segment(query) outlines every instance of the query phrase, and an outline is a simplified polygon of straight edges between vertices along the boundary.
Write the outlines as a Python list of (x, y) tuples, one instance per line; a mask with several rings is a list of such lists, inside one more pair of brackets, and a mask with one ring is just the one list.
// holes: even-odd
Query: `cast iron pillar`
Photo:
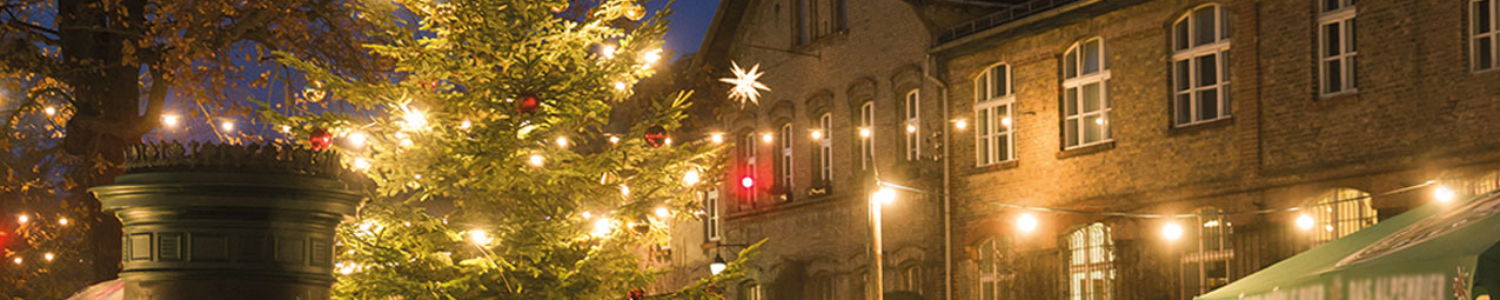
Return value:
[(114, 184), (91, 188), (106, 211), (111, 211), (123, 222), (123, 270), (119, 276), (125, 283), (125, 300), (246, 299), (280, 299), (325, 300), (331, 295), (335, 227), (346, 217), (354, 214), (362, 197), (350, 184), (350, 174), (342, 167), (338, 154), (272, 145), (241, 146), (164, 143), (135, 146), (126, 151), (126, 173), (117, 177)]

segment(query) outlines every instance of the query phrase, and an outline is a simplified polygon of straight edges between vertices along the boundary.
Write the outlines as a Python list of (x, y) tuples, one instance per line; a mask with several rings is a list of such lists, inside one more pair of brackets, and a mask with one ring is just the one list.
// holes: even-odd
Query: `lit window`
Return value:
[(1008, 65), (1000, 64), (986, 69), (975, 80), (975, 119), (978, 123), (975, 129), (976, 143), (976, 165), (984, 166), (1013, 159), (1013, 148), (1012, 129), (1016, 121), (1012, 119), (1012, 107), (1015, 101), (1010, 78), (1010, 70)]
[(706, 240), (711, 241), (719, 241), (721, 238), (720, 230), (719, 195), (717, 189), (712, 189), (703, 193), (703, 208), (705, 215), (704, 221), (705, 227)]
[(1355, 31), (1356, 25), (1355, 19), (1356, 11), (1353, 0), (1324, 0), (1319, 20), (1319, 55), (1320, 81), (1322, 94), (1327, 95), (1346, 93), (1355, 91), (1357, 79), (1357, 47)]
[(1315, 245), (1343, 237), (1375, 224), (1377, 220), (1377, 215), (1371, 204), (1370, 194), (1359, 190), (1343, 188), (1324, 193), (1306, 208), (1314, 221), (1311, 234), (1312, 244)]
[(1500, 59), (1500, 22), (1496, 16), (1500, 14), (1500, 1), (1494, 0), (1472, 0), (1471, 5), (1471, 28), (1473, 28), (1472, 44), (1473, 66), (1474, 71), (1481, 71), (1495, 69), (1497, 63)]
[(790, 123), (781, 125), (777, 139), (779, 155), (777, 165), (777, 180), (778, 188), (787, 198), (784, 200), (791, 200), (791, 192), (793, 189), (793, 158), (792, 127)]
[(1101, 223), (1094, 223), (1085, 227), (1074, 230), (1068, 234), (1066, 240), (1068, 249), (1065, 253), (1067, 264), (1068, 300), (1112, 300), (1115, 275), (1113, 244), (1110, 228)]
[(1075, 44), (1066, 51), (1064, 57), (1064, 90), (1063, 105), (1065, 117), (1063, 127), (1065, 143), (1065, 149), (1069, 149), (1103, 143), (1109, 141), (1111, 137), (1109, 117), (1110, 105), (1107, 95), (1107, 84), (1110, 74), (1104, 54), (1105, 50), (1103, 39), (1093, 38)]
[(978, 271), (978, 286), (979, 300), (997, 300), (1006, 299), (1007, 288), (1013, 270), (1008, 263), (1010, 258), (1008, 257), (1010, 246), (1008, 239), (991, 238), (982, 242), (979, 247), (978, 257), (975, 261)]
[(906, 139), (906, 152), (907, 160), (914, 161), (919, 160), (921, 156), (921, 134), (920, 111), (920, 97), (919, 90), (912, 90), (907, 93), (904, 101), (905, 105), (905, 125), (904, 132)]
[(1173, 25), (1173, 73), (1175, 125), (1181, 126), (1216, 120), (1227, 117), (1230, 111), (1229, 52), (1230, 45), (1227, 16), (1220, 5), (1207, 5), (1195, 9), (1182, 15)]
[(1203, 208), (1198, 210), (1193, 224), (1185, 224), (1186, 236), (1191, 238), (1182, 257), (1182, 266), (1184, 297), (1188, 298), (1203, 294), (1225, 285), (1229, 282), (1229, 261), (1233, 258), (1234, 254), (1231, 242), (1233, 231), (1232, 225), (1218, 208)]
[(871, 167), (873, 156), (875, 135), (874, 120), (874, 107), (873, 102), (866, 102), (861, 106), (860, 113), (860, 118), (858, 132), (861, 150), (861, 166), (862, 170), (867, 170)]
[(818, 131), (821, 135), (819, 142), (818, 166), (819, 168), (819, 182), (825, 185), (830, 183), (833, 177), (833, 170), (832, 166), (833, 162), (832, 139), (831, 135), (832, 123), (831, 114), (825, 113), (819, 119)]

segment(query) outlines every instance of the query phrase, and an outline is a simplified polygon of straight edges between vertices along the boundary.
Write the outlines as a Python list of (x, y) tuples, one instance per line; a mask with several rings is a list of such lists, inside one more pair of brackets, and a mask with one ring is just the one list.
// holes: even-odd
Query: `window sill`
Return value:
[(1350, 91), (1342, 92), (1334, 94), (1330, 94), (1321, 96), (1315, 102), (1315, 107), (1322, 109), (1326, 109), (1330, 107), (1344, 102), (1357, 101), (1359, 98), (1359, 94), (1355, 91)]
[(812, 48), (819, 47), (824, 44), (830, 43), (830, 41), (836, 38), (847, 35), (849, 29), (845, 28), (846, 29), (840, 29), (823, 36), (816, 38), (804, 43), (799, 44), (795, 44), (792, 46), (792, 50), (798, 52), (806, 52), (803, 50), (808, 50)]
[(981, 166), (974, 167), (968, 170), (965, 175), (972, 175), (984, 173), (995, 172), (1005, 170), (1014, 169), (1019, 167), (1019, 161), (1016, 159), (1012, 159), (1007, 161)]
[(1113, 139), (1109, 141), (1087, 146), (1064, 150), (1057, 153), (1056, 158), (1061, 159), (1087, 155), (1107, 151), (1115, 148), (1116, 143)]
[(1215, 120), (1170, 127), (1168, 133), (1169, 136), (1188, 135), (1229, 126), (1233, 124), (1234, 120), (1233, 116), (1226, 116)]
[(1324, 100), (1330, 100), (1341, 99), (1356, 96), (1358, 95), (1358, 89), (1354, 88), (1334, 93), (1320, 94), (1319, 99)]

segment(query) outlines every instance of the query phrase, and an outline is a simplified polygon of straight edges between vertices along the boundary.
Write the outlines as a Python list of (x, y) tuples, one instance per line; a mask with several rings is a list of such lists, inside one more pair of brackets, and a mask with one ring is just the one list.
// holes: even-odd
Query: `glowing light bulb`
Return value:
[(1311, 216), (1304, 214), (1298, 216), (1295, 222), (1297, 227), (1303, 230), (1307, 230), (1312, 228), (1315, 224), (1314, 220)]
[(872, 131), (868, 128), (860, 128), (858, 132), (860, 137), (863, 138), (867, 138), (871, 136), (872, 135)]
[(1447, 203), (1452, 201), (1456, 196), (1456, 192), (1453, 190), (1445, 186), (1437, 186), (1434, 190), (1434, 196), (1437, 201), (1443, 203)]
[(1183, 228), (1175, 222), (1166, 224), (1162, 229), (1162, 233), (1163, 237), (1170, 241), (1175, 241), (1182, 237), (1183, 233)]
[(888, 205), (894, 203), (896, 196), (896, 192), (894, 189), (887, 187), (882, 187), (871, 197), (876, 203)]
[(479, 229), (474, 229), (467, 232), (468, 238), (471, 242), (481, 246), (489, 245), (493, 239), (487, 235), (486, 231)]
[(414, 141), (408, 138), (403, 138), (398, 142), (400, 147), (405, 148), (410, 148), (414, 146)]
[(823, 132), (820, 130), (815, 130), (811, 132), (810, 136), (815, 140), (822, 140), (823, 136)]
[(614, 86), (616, 90), (622, 91), (626, 90), (627, 86), (625, 82), (621, 81), (614, 82)]
[(655, 210), (655, 215), (659, 218), (664, 218), (669, 217), (671, 213), (669, 209), (665, 207), (657, 207)]
[(614, 45), (610, 45), (606, 44), (606, 45), (601, 46), (600, 52), (603, 57), (607, 59), (612, 59), (615, 55), (617, 51), (616, 47)]
[(48, 261), (49, 262), (53, 261), (55, 259), (55, 255), (53, 253), (49, 252), (44, 254), (44, 260)]
[(58, 222), (60, 225), (65, 226), (69, 225), (70, 222), (69, 219), (68, 219), (64, 217), (59, 219)]
[(1209, 228), (1210, 227), (1216, 227), (1221, 225), (1221, 223), (1217, 220), (1211, 220), (1204, 223), (1203, 222), (1203, 227)]
[(1325, 231), (1331, 232), (1335, 229), (1334, 228), (1330, 223), (1329, 225), (1325, 225)]
[(588, 212), (586, 211), (581, 213), (581, 217), (585, 219), (590, 219), (593, 217), (591, 212)]
[(21, 264), (24, 262), (23, 258), (17, 257), (13, 259), (14, 264), (20, 265)]
[(700, 182), (701, 178), (700, 177), (701, 175), (699, 171), (695, 169), (691, 169), (686, 171), (683, 177), (683, 181), (686, 185), (690, 186), (695, 185)]
[(545, 159), (542, 155), (538, 154), (534, 154), (530, 156), (529, 161), (530, 164), (535, 167), (542, 167), (545, 161)]
[(368, 137), (365, 133), (356, 131), (348, 134), (348, 141), (352, 147), (362, 147), (367, 143)]
[(630, 194), (630, 188), (626, 185), (622, 184), (621, 186), (620, 184), (620, 191), (623, 196), (629, 196)]
[(291, 127), (292, 126), (286, 125), (282, 125), (281, 127), (280, 125), (281, 132), (286, 133), (290, 133)]
[(469, 120), (464, 120), (459, 124), (459, 129), (463, 130), (467, 130), (471, 128), (473, 123)]
[(1035, 231), (1039, 226), (1039, 222), (1037, 218), (1033, 215), (1029, 213), (1024, 213), (1019, 216), (1016, 222), (1017, 228), (1023, 233), (1030, 233)]
[(359, 158), (355, 158), (352, 164), (355, 169), (360, 170), (367, 170), (372, 166), (370, 161), (366, 158), (362, 157), (357, 157)]
[(28, 223), (30, 219), (28, 215), (23, 214), (18, 217), (18, 223), (23, 224)]
[(645, 53), (643, 58), (647, 64), (654, 64), (662, 59), (662, 49), (654, 49)]
[(770, 143), (774, 141), (774, 136), (770, 133), (764, 133), (761, 138), (763, 142), (768, 143)]
[(179, 116), (175, 115), (168, 114), (162, 116), (162, 124), (168, 127), (177, 127), (180, 121)]
[(664, 144), (667, 146), (672, 146), (673, 144), (673, 139), (669, 137), (664, 139)]
[(554, 142), (559, 147), (563, 148), (567, 148), (569, 144), (569, 140), (565, 137), (557, 137)]
[(54, 116), (57, 112), (56, 108), (51, 106), (48, 106), (44, 108), (44, 113), (49, 116)]
[(226, 120), (221, 122), (220, 127), (225, 131), (233, 131), (235, 127), (235, 122)]
[(617, 136), (610, 136), (609, 138), (609, 142), (612, 144), (618, 144), (620, 140), (621, 139)]
[(914, 133), (917, 131), (917, 127), (914, 125), (907, 124), (905, 128), (907, 133)]
[(1105, 120), (1102, 118), (1097, 118), (1099, 119), (1095, 119), (1095, 123), (1098, 125), (1103, 125), (1105, 124)]
[(592, 230), (591, 235), (595, 237), (603, 237), (607, 236), (610, 232), (612, 228), (612, 220), (605, 218), (600, 218), (594, 222)]
[(1009, 117), (1004, 117), (1006, 118), (1002, 118), (1001, 123), (1003, 126), (1007, 127), (1011, 126), (1012, 122), (1011, 118)]
[(413, 130), (421, 130), (426, 128), (427, 123), (425, 115), (422, 111), (414, 109), (403, 109), (405, 112), (403, 119), (407, 128)]
[(724, 141), (722, 133), (712, 133), (710, 137), (711, 142), (715, 143), (716, 144), (722, 143)]
[(748, 176), (746, 176), (742, 178), (740, 182), (742, 187), (746, 189), (749, 189), (754, 187), (755, 181), (752, 177)]
[(954, 120), (954, 125), (956, 129), (962, 130), (966, 129), (968, 124), (966, 120)]
[(353, 263), (341, 263), (338, 267), (338, 272), (342, 275), (349, 275), (355, 272), (357, 268), (357, 264)]

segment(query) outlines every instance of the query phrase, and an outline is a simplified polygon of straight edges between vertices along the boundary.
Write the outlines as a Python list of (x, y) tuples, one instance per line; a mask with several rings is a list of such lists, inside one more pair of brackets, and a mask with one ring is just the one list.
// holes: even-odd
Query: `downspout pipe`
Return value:
[(953, 300), (954, 288), (953, 282), (954, 278), (953, 268), (952, 233), (951, 173), (951, 127), (947, 122), (951, 120), (947, 85), (933, 75), (937, 64), (936, 58), (929, 53), (924, 61), (923, 76), (937, 88), (942, 107), (942, 133), (943, 141), (942, 146), (943, 154), (940, 160), (942, 165), (943, 205), (942, 215), (943, 219), (943, 235), (945, 300)]

